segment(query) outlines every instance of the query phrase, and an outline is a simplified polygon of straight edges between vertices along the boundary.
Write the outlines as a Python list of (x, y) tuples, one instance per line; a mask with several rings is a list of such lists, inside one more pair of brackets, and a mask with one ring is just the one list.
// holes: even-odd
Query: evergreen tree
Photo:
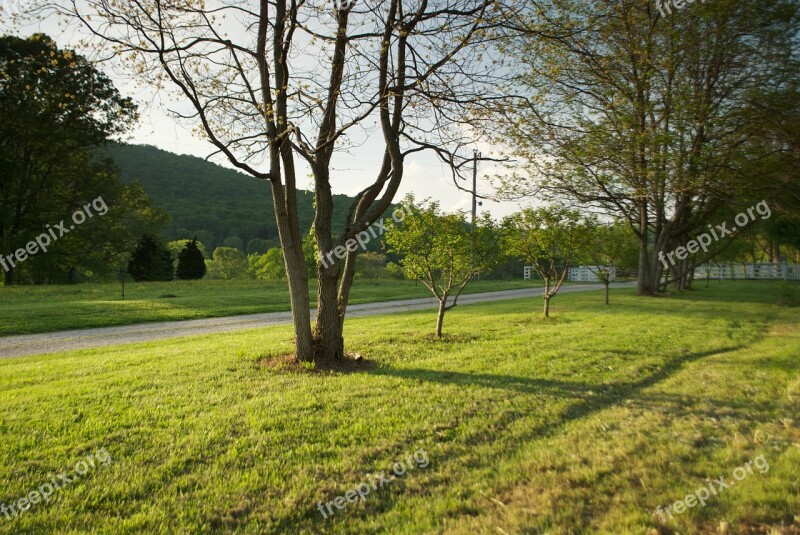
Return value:
[(172, 258), (170, 252), (159, 244), (152, 236), (146, 235), (140, 240), (128, 266), (128, 272), (136, 282), (157, 281), (169, 281), (173, 279), (174, 272), (172, 262)]
[(191, 242), (187, 243), (178, 256), (178, 264), (176, 274), (178, 279), (185, 280), (197, 280), (203, 278), (206, 272), (206, 268), (204, 255), (197, 246), (196, 236)]

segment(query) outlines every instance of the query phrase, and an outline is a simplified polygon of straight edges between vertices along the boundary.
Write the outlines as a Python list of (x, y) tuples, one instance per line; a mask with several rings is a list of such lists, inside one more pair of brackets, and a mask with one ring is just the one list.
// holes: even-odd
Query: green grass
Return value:
[[(707, 502), (675, 517), (660, 533), (714, 533), (723, 520), (740, 533), (797, 533), (800, 507), (800, 308), (776, 306), (778, 284), (728, 283), (666, 298), (636, 298), (629, 289), (613, 291), (611, 307), (603, 306), (601, 292), (557, 296), (551, 321), (539, 319), (539, 299), (457, 307), (445, 317), (445, 341), (431, 341), (435, 314), (422, 312), (350, 320), (345, 328), (348, 347), (377, 363), (373, 370), (351, 373), (278, 372), (259, 365), (262, 358), (284, 354), (291, 349), (291, 331), (284, 327), (0, 361), (0, 504), (15, 501), (98, 448), (105, 447), (114, 461), (96, 468), (11, 522), (0, 516), (0, 533), (122, 533), (578, 533), (641, 534), (660, 527), (654, 508), (671, 504), (716, 478), (763, 454), (770, 470), (752, 474)], [(324, 520), (316, 508), (423, 448), (430, 462)]]
[[(290, 310), (286, 281), (216, 280), (126, 284), (126, 300), (121, 301), (120, 284), (86, 284), (66, 286), (40, 286), (0, 287), (0, 335), (24, 334), (83, 328), (122, 325), (146, 322), (205, 318)], [(350, 300), (352, 304), (432, 296), (425, 287), (412, 281), (383, 279), (379, 280), (359, 280), (354, 284)], [(471, 282), (464, 293), (492, 291), (540, 286), (540, 281), (484, 281)], [(311, 296), (314, 303), (316, 295), (316, 281), (312, 280)]]

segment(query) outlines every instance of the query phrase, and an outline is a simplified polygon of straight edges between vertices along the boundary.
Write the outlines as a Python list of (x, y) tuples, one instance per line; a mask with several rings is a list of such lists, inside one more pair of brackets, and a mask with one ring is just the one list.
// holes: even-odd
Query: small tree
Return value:
[(588, 226), (581, 218), (578, 212), (558, 207), (548, 207), (537, 209), (528, 208), (506, 218), (503, 223), (503, 249), (506, 254), (521, 257), (537, 271), (544, 281), (544, 317), (549, 317), (550, 301), (559, 291), (575, 258), (583, 253), (588, 236)]
[[(429, 201), (416, 205), (412, 196), (408, 196), (400, 206), (406, 216), (402, 223), (389, 222), (385, 241), (391, 252), (405, 256), (400, 262), (408, 278), (422, 282), (433, 294), (439, 302), (436, 330), (436, 336), (441, 338), (445, 312), (455, 307), (462, 291), (475, 275), (492, 267), (498, 253), (498, 230), (487, 213), (476, 224), (471, 230), (462, 212), (447, 214), (440, 213), (438, 202)], [(454, 300), (448, 304), (451, 294)]]
[(178, 255), (178, 264), (176, 274), (179, 279), (186, 280), (195, 280), (202, 279), (206, 272), (205, 258), (198, 245), (195, 237), (191, 242), (187, 243)]
[(167, 249), (163, 247), (150, 235), (145, 235), (141, 239), (134, 252), (128, 265), (128, 272), (134, 280), (138, 282), (155, 281), (169, 281), (173, 279), (174, 273), (171, 254)]
[(614, 279), (617, 267), (621, 266), (633, 256), (635, 265), (638, 244), (636, 242), (636, 238), (629, 226), (620, 220), (606, 225), (592, 220), (588, 222), (590, 233), (589, 245), (587, 249), (587, 258), (590, 263), (589, 268), (605, 286), (605, 304), (609, 305), (609, 290), (610, 282)]

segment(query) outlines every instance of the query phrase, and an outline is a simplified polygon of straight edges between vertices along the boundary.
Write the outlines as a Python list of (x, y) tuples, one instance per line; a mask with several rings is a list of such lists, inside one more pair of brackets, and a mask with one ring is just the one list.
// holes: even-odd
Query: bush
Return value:
[(262, 255), (250, 255), (248, 258), (250, 272), (253, 277), (260, 280), (277, 280), (286, 278), (286, 274), (284, 261), (282, 253), (279, 248), (272, 248)]
[(246, 255), (237, 249), (226, 247), (219, 247), (214, 251), (212, 260), (206, 262), (208, 270), (208, 277), (212, 279), (227, 279), (248, 278), (248, 261)]
[(160, 245), (153, 237), (146, 235), (140, 241), (128, 265), (128, 272), (134, 280), (138, 282), (159, 281), (169, 281), (173, 279), (174, 273), (171, 253), (165, 248)]

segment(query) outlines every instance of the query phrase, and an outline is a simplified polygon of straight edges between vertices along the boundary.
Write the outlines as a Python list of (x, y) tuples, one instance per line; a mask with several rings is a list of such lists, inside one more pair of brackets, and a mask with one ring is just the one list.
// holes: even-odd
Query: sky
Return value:
[[(133, 98), (140, 108), (140, 122), (126, 141), (130, 143), (152, 145), (170, 152), (206, 158), (215, 151), (211, 144), (193, 135), (191, 125), (175, 120), (168, 110), (173, 104), (166, 95), (157, 94), (151, 87), (143, 87), (125, 75), (100, 66), (102, 70), (110, 77), (123, 95)], [(453, 183), (449, 169), (430, 152), (412, 154), (407, 158), (403, 179), (395, 202), (411, 191), (419, 201), (428, 197), (438, 200), (443, 210), (471, 210), (471, 194), (457, 189)], [(333, 160), (331, 177), (334, 193), (353, 195), (373, 181), (383, 150), (382, 140), (368, 140), (348, 153), (338, 153)], [(48, 33), (61, 47), (67, 47), (76, 42), (75, 28), (61, 29), (55, 20), (46, 20), (33, 25), (11, 27), (13, 33), (23, 36), (38, 32)], [(497, 219), (520, 209), (520, 202), (487, 200), (478, 209), (479, 214), (488, 211)], [(482, 161), (478, 167), (478, 192), (492, 198), (493, 191), (487, 178), (500, 171), (499, 165)], [(304, 189), (312, 189), (309, 169), (299, 156), (298, 185)], [(465, 156), (471, 155), (472, 149), (477, 149), (485, 155), (498, 153), (499, 148), (483, 143), (465, 149)], [(0, 7), (6, 12), (18, 10), (22, 0), (0, 0)], [(210, 160), (226, 167), (232, 167), (225, 158), (217, 156)], [(0, 23), (0, 30), (9, 31), (9, 18), (3, 17), (6, 23)], [(471, 181), (462, 183), (464, 187), (471, 188)], [(471, 175), (471, 168), (466, 174)]]

